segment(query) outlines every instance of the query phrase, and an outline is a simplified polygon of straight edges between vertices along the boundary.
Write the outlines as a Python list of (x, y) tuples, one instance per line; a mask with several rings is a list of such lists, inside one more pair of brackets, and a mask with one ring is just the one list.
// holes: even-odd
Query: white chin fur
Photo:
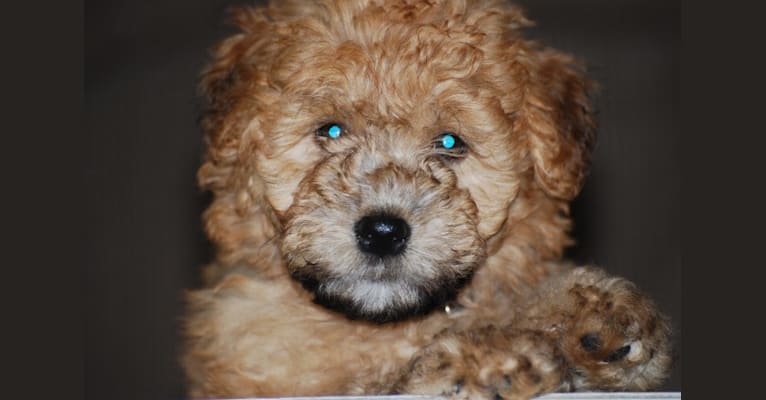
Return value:
[(326, 288), (328, 292), (344, 293), (342, 296), (350, 300), (360, 308), (360, 311), (368, 313), (379, 313), (389, 308), (418, 303), (418, 296), (416, 291), (408, 286), (400, 283), (391, 282), (362, 280), (354, 282), (350, 285), (346, 282), (335, 285), (330, 285)]

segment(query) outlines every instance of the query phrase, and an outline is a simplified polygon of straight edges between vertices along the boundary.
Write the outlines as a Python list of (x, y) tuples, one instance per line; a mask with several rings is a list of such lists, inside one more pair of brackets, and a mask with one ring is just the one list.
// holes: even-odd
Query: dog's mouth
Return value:
[[(336, 243), (320, 237), (310, 241), (315, 248), (336, 248), (336, 253), (305, 252), (300, 255), (286, 253), (290, 273), (303, 287), (314, 295), (314, 302), (326, 308), (343, 314), (350, 319), (381, 323), (393, 322), (425, 315), (455, 299), (459, 291), (470, 279), (483, 258), (482, 246), (470, 247), (464, 246), (463, 250), (452, 249), (437, 236), (423, 231), (418, 224), (411, 226), (405, 218), (398, 217), (395, 213), (376, 211), (357, 220), (345, 242)], [(333, 230), (329, 227), (325, 227), (327, 233)]]
[[(375, 277), (361, 277), (357, 274), (353, 273), (346, 276), (334, 277), (327, 276), (323, 273), (313, 274), (305, 271), (319, 272), (329, 270), (313, 264), (310, 268), (302, 268), (292, 273), (293, 278), (300, 282), (303, 287), (314, 295), (314, 302), (330, 310), (340, 313), (353, 320), (363, 320), (376, 323), (386, 323), (399, 321), (425, 315), (455, 299), (460, 289), (470, 281), (474, 268), (469, 268), (465, 274), (441, 279), (437, 281), (419, 282), (405, 276), (397, 277), (393, 273)], [(378, 265), (372, 268), (382, 268)], [(365, 267), (357, 269), (363, 271)]]
[[(283, 252), (289, 274), (314, 296), (314, 302), (326, 308), (343, 314), (350, 319), (382, 323), (393, 322), (424, 315), (455, 299), (460, 289), (465, 286), (484, 259), (484, 245), (476, 233), (475, 225), (467, 220), (462, 224), (447, 225), (455, 222), (442, 218), (435, 218), (424, 223), (421, 219), (398, 217), (404, 213), (376, 211), (354, 220), (349, 218), (342, 224), (315, 224), (318, 219), (310, 215), (315, 212), (326, 216), (328, 209), (312, 209), (310, 213), (297, 216), (288, 228), (283, 243)], [(339, 211), (332, 219), (339, 220), (343, 218)]]
[[(460, 223), (441, 217), (428, 219), (396, 217), (405, 213), (382, 212), (364, 213), (364, 217), (349, 218), (341, 211), (313, 208), (307, 213), (296, 216), (286, 230), (282, 250), (289, 274), (313, 294), (315, 303), (342, 314), (351, 319), (382, 323), (398, 321), (424, 315), (455, 299), (458, 293), (470, 280), (474, 272), (484, 260), (485, 246), (477, 234), (475, 224), (466, 217)], [(321, 220), (315, 213), (326, 219), (328, 213), (332, 219), (343, 224), (317, 224)]]
[(281, 250), (289, 273), (313, 294), (315, 303), (343, 314), (349, 318), (381, 323), (397, 321), (426, 314), (452, 300), (483, 261), (486, 249), (477, 227), (477, 209), (468, 191), (458, 187), (454, 172), (439, 162), (432, 162), (423, 168), (405, 167), (380, 158), (380, 152), (358, 151), (330, 157), (318, 165), (300, 184), (285, 219)]

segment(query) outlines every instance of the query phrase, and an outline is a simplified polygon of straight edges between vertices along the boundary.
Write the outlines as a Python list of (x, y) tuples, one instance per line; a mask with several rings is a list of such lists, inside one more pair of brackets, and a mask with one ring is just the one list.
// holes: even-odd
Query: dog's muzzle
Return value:
[(477, 209), (468, 191), (458, 187), (456, 174), (441, 159), (395, 159), (379, 146), (374, 149), (361, 147), (352, 152), (335, 154), (323, 160), (308, 173), (294, 193), (294, 201), (287, 213), (281, 248), (289, 274), (312, 293), (314, 302), (349, 318), (379, 323), (386, 323), (424, 315), (454, 299), (484, 259), (485, 246), (477, 230)]
[(355, 223), (354, 228), (358, 247), (362, 252), (374, 255), (382, 258), (388, 256), (394, 256), (402, 253), (405, 249), (410, 236), (410, 228), (406, 221), (400, 218), (386, 214), (379, 214), (365, 216)]

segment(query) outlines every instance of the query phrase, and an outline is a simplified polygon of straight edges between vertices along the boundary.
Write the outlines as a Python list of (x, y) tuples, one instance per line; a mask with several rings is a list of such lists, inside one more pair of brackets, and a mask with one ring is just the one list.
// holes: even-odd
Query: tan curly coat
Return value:
[[(219, 44), (200, 84), (210, 104), (203, 120), (208, 152), (198, 175), (202, 187), (214, 193), (214, 200), (204, 215), (205, 227), (217, 250), (215, 262), (205, 269), (206, 288), (188, 293), (184, 362), (191, 397), (225, 397), (405, 393), (443, 394), (458, 398), (523, 398), (554, 390), (647, 389), (661, 382), (669, 366), (668, 323), (631, 283), (591, 268), (572, 268), (560, 260), (565, 246), (570, 245), (568, 205), (582, 186), (595, 133), (587, 93), (589, 85), (571, 58), (521, 38), (521, 29), (530, 24), (518, 9), (498, 1), (444, 0), (323, 0), (314, 2), (276, 1), (263, 8), (243, 7), (231, 13), (241, 32)], [(403, 255), (373, 260), (360, 252), (352, 228), (360, 217), (382, 210), (407, 220), (413, 231)], [(439, 145), (443, 133), (455, 134), (465, 145), (451, 150)], [(333, 140), (321, 130), (330, 123), (342, 127), (342, 136)]]

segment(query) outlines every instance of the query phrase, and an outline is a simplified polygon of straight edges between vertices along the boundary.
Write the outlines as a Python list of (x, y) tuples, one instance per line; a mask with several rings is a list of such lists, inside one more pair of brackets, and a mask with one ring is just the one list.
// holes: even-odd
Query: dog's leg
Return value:
[(527, 399), (538, 394), (557, 390), (565, 383), (566, 363), (561, 353), (553, 341), (542, 332), (488, 326), (460, 332), (447, 332), (441, 335), (430, 345), (416, 355), (393, 389), (393, 393), (410, 393), (440, 395), (455, 399)]
[(454, 398), (526, 399), (544, 392), (578, 390), (642, 390), (657, 386), (667, 374), (670, 362), (669, 330), (667, 321), (656, 309), (650, 300), (639, 292), (634, 285), (625, 279), (607, 276), (603, 271), (591, 268), (576, 268), (552, 278), (523, 300), (516, 316), (509, 325), (503, 327), (491, 326), (444, 333), (414, 357), (409, 367), (394, 388), (394, 392), (445, 395)]
[(622, 278), (610, 276), (597, 268), (575, 268), (546, 282), (531, 296), (527, 299), (513, 325), (519, 329), (537, 329), (553, 337), (567, 361), (573, 390), (644, 390), (657, 386), (666, 376), (670, 366), (670, 332), (668, 320), (659, 313), (652, 301), (638, 290), (634, 284)]

